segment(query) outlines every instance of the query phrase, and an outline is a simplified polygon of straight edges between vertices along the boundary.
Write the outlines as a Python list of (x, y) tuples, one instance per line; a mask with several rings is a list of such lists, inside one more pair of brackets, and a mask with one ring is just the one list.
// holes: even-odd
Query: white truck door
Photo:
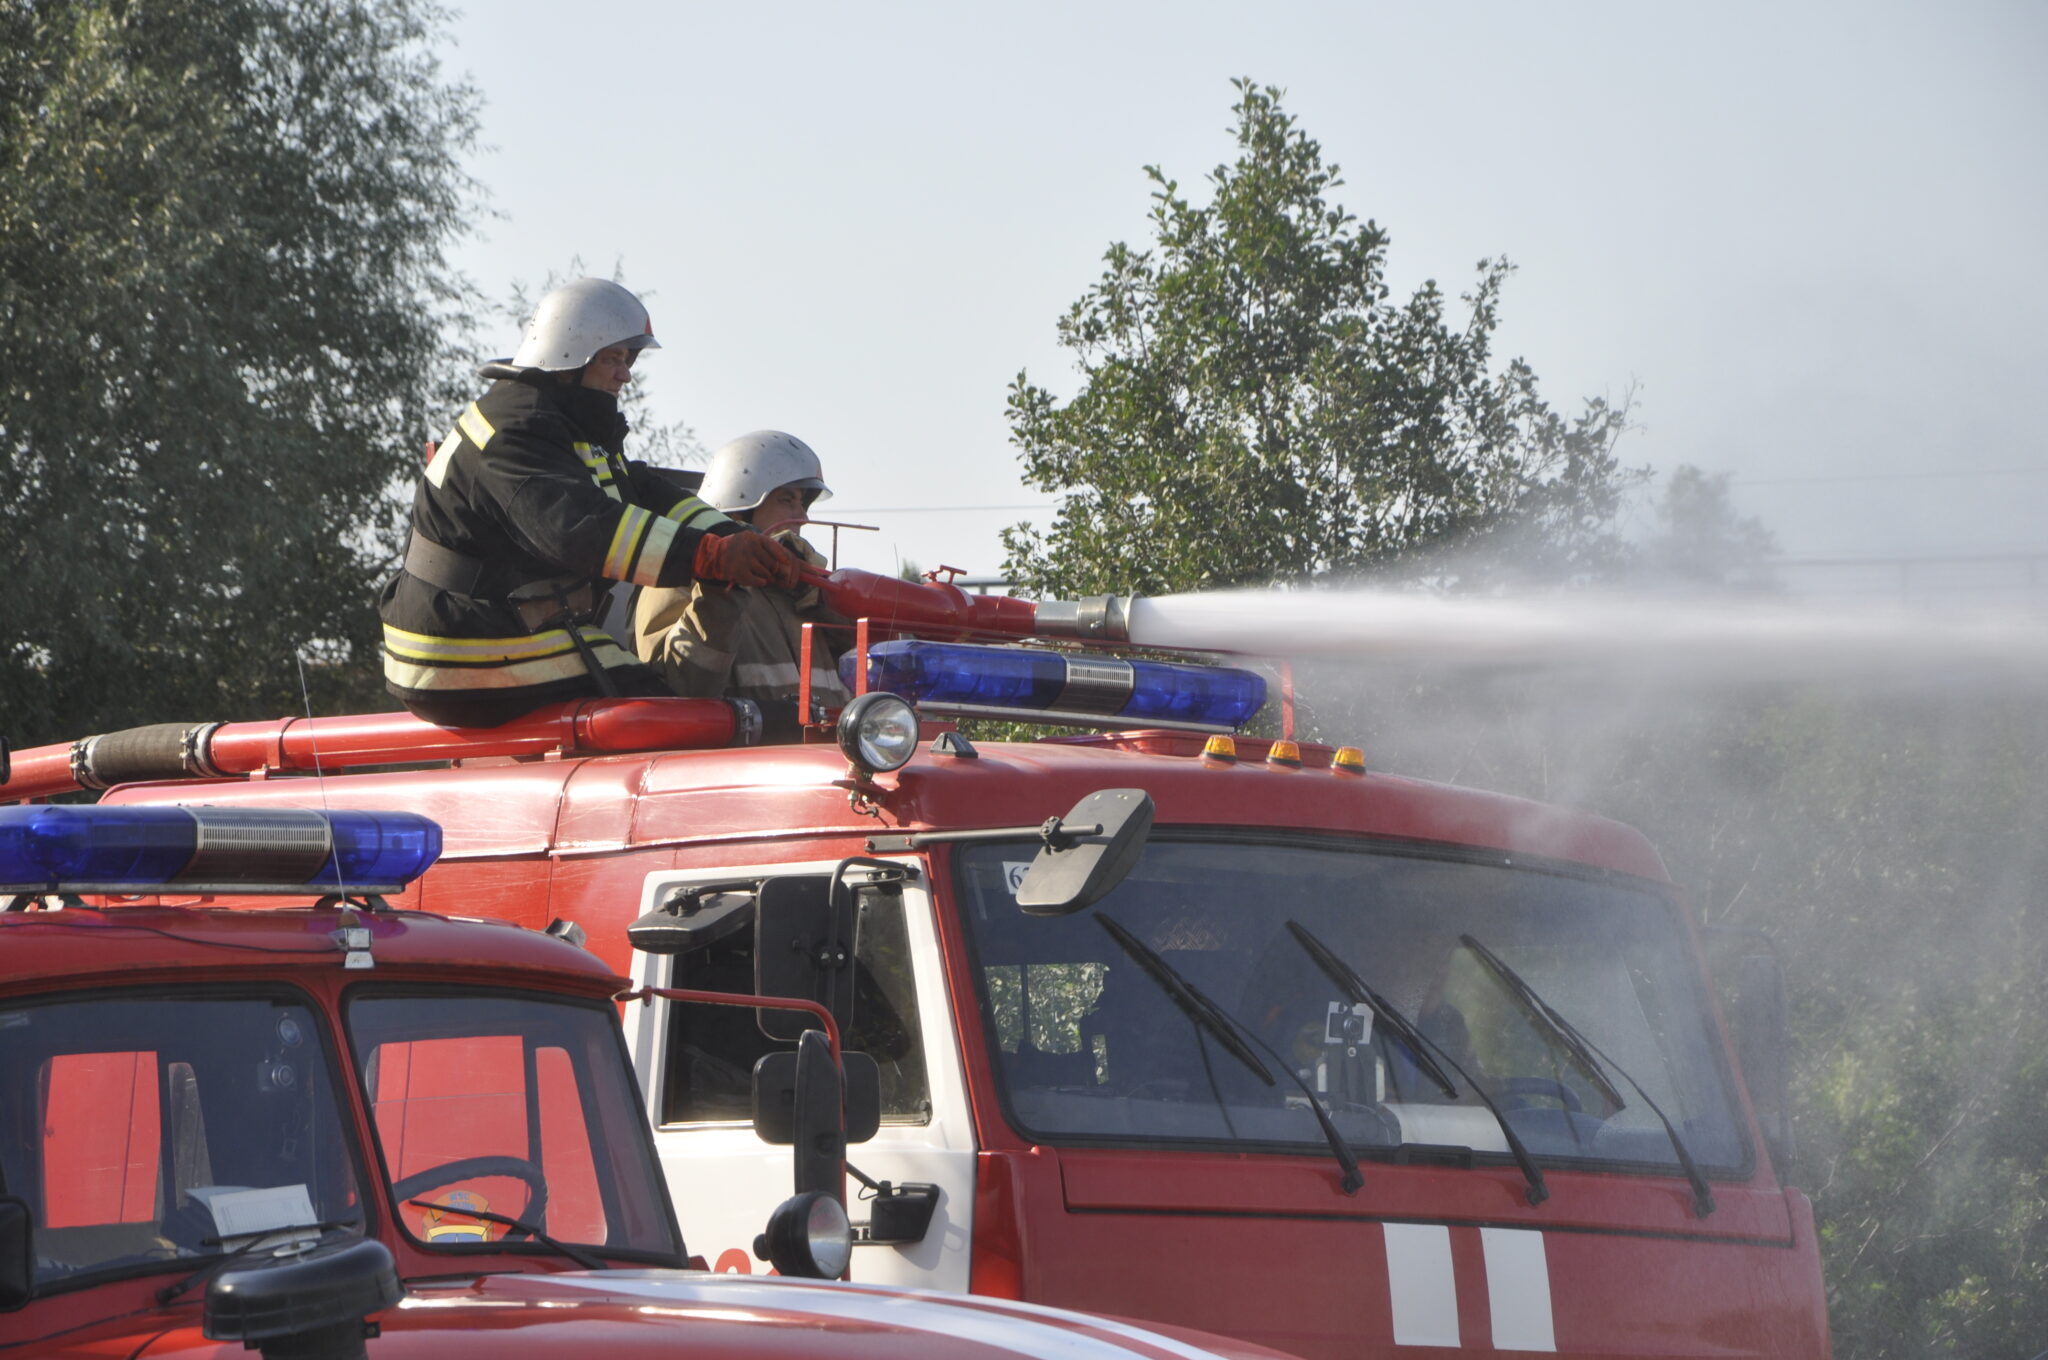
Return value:
[[(941, 1188), (938, 1209), (922, 1242), (900, 1246), (856, 1245), (850, 1277), (856, 1281), (961, 1291), (967, 1290), (975, 1157), (965, 1086), (923, 864), (907, 858), (920, 872), (896, 894), (865, 896), (855, 967), (866, 971), (857, 990), (855, 1021), (847, 1047), (866, 1045), (883, 1069), (883, 1123), (873, 1140), (849, 1148), (848, 1160), (875, 1181), (934, 1183)], [(630, 1005), (624, 1018), (627, 1040), (653, 1122), (656, 1145), (687, 1245), (717, 1272), (766, 1273), (771, 1267), (751, 1249), (774, 1207), (793, 1192), (791, 1150), (761, 1141), (752, 1128), (749, 1095), (753, 1059), (776, 1045), (760, 1034), (752, 1009), (692, 1005), (656, 999)], [(752, 994), (752, 925), (706, 949), (685, 957), (633, 953), (634, 978), (638, 984)], [(835, 861), (658, 871), (644, 884), (641, 911), (650, 911), (676, 888), (802, 873), (828, 874)], [(856, 1224), (867, 1222), (859, 1184), (849, 1177), (849, 1214)]]

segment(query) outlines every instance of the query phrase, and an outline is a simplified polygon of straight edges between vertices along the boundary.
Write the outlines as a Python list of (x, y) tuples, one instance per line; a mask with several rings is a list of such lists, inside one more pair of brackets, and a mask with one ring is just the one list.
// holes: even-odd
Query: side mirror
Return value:
[[(843, 1036), (850, 1027), (852, 1006), (852, 968), (856, 941), (852, 913), (835, 910), (830, 878), (821, 874), (771, 878), (761, 883), (756, 907), (755, 994), (818, 1001), (830, 1010)], [(762, 1032), (774, 1040), (799, 1041), (812, 1022), (799, 1011), (763, 1009), (757, 1012)]]
[(33, 1218), (28, 1205), (21, 1198), (0, 1196), (0, 1312), (15, 1311), (25, 1306), (32, 1298), (34, 1279)]
[(1791, 1124), (1791, 1094), (1789, 1005), (1782, 968), (1768, 938), (1758, 931), (1711, 930), (1707, 933), (1725, 1015), (1751, 1103), (1779, 1179), (1790, 1183), (1797, 1154)]
[(678, 955), (696, 952), (746, 927), (755, 920), (754, 884), (714, 885), (675, 889), (658, 907), (633, 921), (626, 929), (631, 947), (650, 954)]
[(1020, 882), (1016, 898), (1019, 908), (1029, 916), (1061, 916), (1086, 908), (1107, 894), (1132, 870), (1141, 855), (1154, 820), (1154, 805), (1148, 793), (1140, 789), (1107, 789), (1087, 795), (1055, 826), (1046, 827), (1045, 842)]
[(799, 1196), (809, 1191), (823, 1191), (843, 1203), (846, 1137), (839, 1070), (833, 1064), (829, 1041), (821, 1030), (808, 1030), (801, 1037), (795, 1057), (793, 1151), (794, 1190)]
[[(793, 1052), (768, 1053), (756, 1062), (753, 1077), (753, 1113), (756, 1132), (764, 1141), (776, 1145), (790, 1145), (798, 1142), (798, 1054)], [(845, 1140), (849, 1145), (866, 1142), (878, 1132), (880, 1117), (879, 1067), (872, 1055), (844, 1050), (841, 1057), (844, 1084)]]

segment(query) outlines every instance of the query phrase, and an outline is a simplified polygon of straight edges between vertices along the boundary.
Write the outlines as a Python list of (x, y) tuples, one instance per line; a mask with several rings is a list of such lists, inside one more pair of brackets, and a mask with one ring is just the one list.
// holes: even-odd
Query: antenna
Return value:
[[(302, 648), (294, 647), (293, 656), (302, 696), (302, 704), (308, 723), (307, 732), (314, 771), (322, 802), (322, 812), (331, 812), (324, 784), (324, 776), (317, 744), (317, 732), (313, 725), (309, 689), (304, 670)], [(332, 857), (337, 895), (346, 900), (345, 887), (339, 855), (335, 853)]]

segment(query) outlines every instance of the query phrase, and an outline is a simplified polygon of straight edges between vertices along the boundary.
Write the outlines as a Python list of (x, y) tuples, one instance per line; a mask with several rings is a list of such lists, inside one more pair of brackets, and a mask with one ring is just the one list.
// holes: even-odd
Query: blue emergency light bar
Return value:
[[(1265, 699), (1266, 680), (1247, 670), (1066, 653), (1040, 648), (957, 644), (904, 640), (883, 643), (869, 649), (868, 689), (897, 693), (930, 714), (998, 717), (1086, 726), (1147, 726), (1211, 732), (1234, 730), (1258, 711)], [(851, 652), (839, 661), (842, 682), (853, 687), (855, 657)]]
[(421, 876), (442, 852), (442, 831), (436, 822), (417, 814), (385, 811), (106, 805), (80, 806), (36, 805), (0, 808), (0, 893), (152, 893), (162, 890), (248, 894), (392, 893)]

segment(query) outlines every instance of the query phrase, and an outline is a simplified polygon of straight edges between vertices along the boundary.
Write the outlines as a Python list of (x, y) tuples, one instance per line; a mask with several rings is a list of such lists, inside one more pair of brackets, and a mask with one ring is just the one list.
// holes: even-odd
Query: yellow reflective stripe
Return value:
[(667, 518), (678, 521), (686, 527), (694, 529), (704, 529), (725, 521), (729, 518), (693, 495), (686, 497), (664, 512)]
[[(384, 669), (385, 679), (400, 688), (417, 691), (464, 692), (512, 689), (585, 678), (589, 673), (580, 656), (573, 654), (490, 667), (446, 667), (409, 663), (386, 653)], [(635, 663), (612, 643), (609, 653), (598, 652), (599, 660), (607, 668)]]
[[(384, 644), (388, 652), (416, 660), (482, 663), (528, 659), (574, 650), (566, 630), (552, 629), (538, 634), (495, 638), (449, 638), (406, 632), (387, 623), (383, 626)], [(600, 630), (585, 629), (586, 635), (593, 632), (600, 637), (607, 636)]]
[[(580, 655), (576, 653), (565, 630), (551, 630), (534, 638), (508, 641), (538, 641), (553, 648), (552, 652), (519, 659), (452, 655), (459, 646), (480, 640), (428, 639), (447, 654), (436, 656), (406, 648), (403, 654), (390, 645), (390, 636), (422, 638), (388, 627), (383, 669), (387, 680), (403, 688), (417, 690), (466, 691), (515, 688), (584, 677), (589, 673)], [(585, 627), (578, 630), (595, 657), (607, 668), (637, 664), (601, 629)], [(481, 640), (499, 644), (507, 639)], [(455, 664), (464, 661), (480, 664)]]
[(495, 429), (473, 401), (458, 418), (457, 425), (464, 435), (481, 451), (487, 448), (488, 444), (495, 434)]
[(673, 519), (651, 516), (651, 524), (637, 561), (633, 563), (629, 579), (635, 584), (652, 587), (657, 585), (674, 543), (675, 535), (683, 526)]
[(612, 541), (600, 569), (600, 574), (611, 580), (626, 580), (632, 562), (654, 518), (651, 512), (637, 506), (627, 506), (622, 513)]
[(572, 447), (597, 486), (613, 501), (623, 501), (623, 496), (616, 485), (611, 465), (605, 453), (584, 442), (575, 442)]

